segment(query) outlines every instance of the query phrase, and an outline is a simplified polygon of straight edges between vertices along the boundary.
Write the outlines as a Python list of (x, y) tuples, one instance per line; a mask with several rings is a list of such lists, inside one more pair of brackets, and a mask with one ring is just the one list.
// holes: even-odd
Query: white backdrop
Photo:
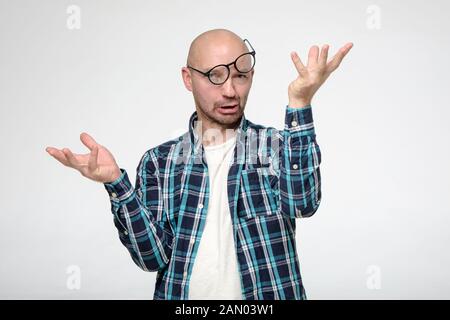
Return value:
[[(330, 56), (349, 40), (354, 46), (339, 68), (318, 92), (312, 104), (318, 143), (322, 152), (322, 203), (314, 217), (297, 220), (298, 251), (304, 284), (309, 299), (450, 299), (450, 254), (448, 249), (450, 220), (449, 85), (449, 1), (237, 1), (142, 1), (133, 0), (12, 1), (0, 0), (0, 96), (1, 166), (2, 170), (0, 240), (0, 299), (71, 299), (152, 299), (156, 274), (144, 272), (138, 268), (120, 242), (112, 220), (108, 195), (102, 185), (88, 180), (75, 171), (63, 166), (45, 152), (47, 146), (68, 147), (76, 153), (87, 152), (78, 135), (85, 131), (111, 150), (120, 166), (126, 168), (133, 183), (138, 162), (145, 151), (187, 130), (188, 118), (194, 110), (193, 98), (182, 84), (181, 71), (191, 39), (210, 28), (227, 28), (250, 40), (257, 53), (255, 78), (246, 109), (246, 117), (256, 123), (282, 128), (287, 97), (287, 86), (296, 74), (289, 56), (290, 51), (297, 50), (305, 62), (310, 45), (330, 44)], [(78, 8), (80, 20), (73, 19)]]

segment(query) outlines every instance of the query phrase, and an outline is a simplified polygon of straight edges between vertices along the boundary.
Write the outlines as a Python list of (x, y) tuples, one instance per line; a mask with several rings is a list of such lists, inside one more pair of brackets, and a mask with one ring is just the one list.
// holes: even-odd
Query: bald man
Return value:
[(99, 144), (87, 133), (82, 133), (79, 138), (91, 152), (83, 155), (74, 154), (67, 148), (59, 149), (48, 147), (47, 152), (66, 166), (76, 169), (85, 177), (103, 184), (109, 195), (114, 222), (121, 242), (128, 250), (134, 262), (145, 271), (157, 271), (154, 299), (246, 299), (307, 299), (301, 275), (295, 240), (295, 218), (311, 217), (317, 210), (321, 200), (320, 151), (316, 138), (312, 115), (311, 100), (318, 89), (341, 62), (353, 45), (349, 42), (328, 62), (328, 45), (324, 45), (321, 50), (316, 46), (311, 47), (306, 67), (295, 51), (290, 54), (299, 76), (288, 85), (288, 104), (285, 109), (284, 130), (255, 124), (245, 118), (244, 112), (253, 79), (256, 54), (250, 42), (225, 29), (214, 29), (201, 34), (191, 43), (186, 65), (181, 70), (184, 86), (193, 94), (195, 109), (189, 120), (188, 131), (181, 136), (146, 151), (138, 164), (135, 188), (131, 183), (126, 170), (119, 167), (107, 148)]

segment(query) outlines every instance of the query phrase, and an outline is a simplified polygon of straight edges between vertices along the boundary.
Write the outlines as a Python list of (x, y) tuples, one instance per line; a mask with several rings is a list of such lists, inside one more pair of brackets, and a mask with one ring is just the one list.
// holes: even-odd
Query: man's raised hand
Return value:
[(46, 151), (65, 166), (73, 168), (80, 172), (83, 176), (95, 181), (103, 183), (113, 182), (120, 177), (121, 172), (113, 156), (108, 149), (98, 143), (88, 134), (84, 132), (80, 134), (80, 139), (85, 146), (90, 150), (90, 153), (84, 154), (73, 154), (68, 148), (64, 148), (61, 150), (51, 147), (47, 147)]
[(292, 107), (303, 107), (310, 104), (313, 96), (333, 71), (337, 69), (343, 59), (352, 47), (353, 43), (349, 42), (338, 51), (329, 62), (327, 62), (329, 45), (324, 45), (322, 48), (319, 56), (319, 46), (312, 46), (309, 51), (307, 67), (304, 65), (296, 52), (291, 52), (291, 58), (298, 72), (298, 77), (288, 86), (289, 106)]

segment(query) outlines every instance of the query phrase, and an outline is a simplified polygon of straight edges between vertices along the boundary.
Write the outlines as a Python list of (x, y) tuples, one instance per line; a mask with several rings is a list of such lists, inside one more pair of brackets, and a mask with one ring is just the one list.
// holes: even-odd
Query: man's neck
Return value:
[(201, 121), (199, 117), (200, 123), (198, 120), (195, 129), (197, 133), (201, 138), (203, 146), (211, 146), (218, 145), (224, 143), (230, 139), (234, 138), (236, 135), (236, 131), (237, 125), (232, 128), (230, 127), (221, 126), (218, 124), (212, 124), (207, 121)]

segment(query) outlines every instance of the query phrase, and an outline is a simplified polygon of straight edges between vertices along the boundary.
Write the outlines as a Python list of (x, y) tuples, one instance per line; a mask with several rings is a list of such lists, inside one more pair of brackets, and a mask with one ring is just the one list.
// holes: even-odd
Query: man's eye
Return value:
[(245, 74), (239, 74), (238, 76), (241, 78), (246, 78), (249, 77)]

